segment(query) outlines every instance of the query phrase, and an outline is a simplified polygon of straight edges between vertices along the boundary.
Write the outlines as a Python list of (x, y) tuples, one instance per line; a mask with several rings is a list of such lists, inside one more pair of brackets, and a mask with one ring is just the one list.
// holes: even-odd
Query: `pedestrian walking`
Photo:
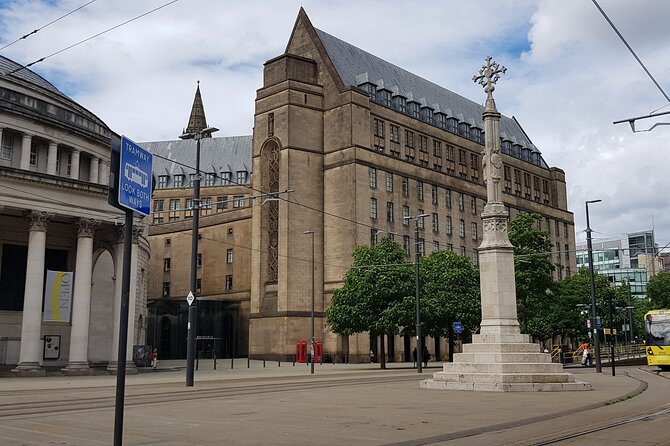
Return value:
[(417, 364), (417, 350), (416, 346), (413, 350), (412, 354), (413, 358), (414, 366), (418, 365)]
[(154, 348), (151, 354), (151, 365), (153, 369), (156, 369), (158, 360), (158, 353), (157, 348)]
[(422, 353), (422, 358), (424, 363), (424, 367), (426, 367), (428, 366), (428, 362), (431, 356), (429, 350), (424, 345)]

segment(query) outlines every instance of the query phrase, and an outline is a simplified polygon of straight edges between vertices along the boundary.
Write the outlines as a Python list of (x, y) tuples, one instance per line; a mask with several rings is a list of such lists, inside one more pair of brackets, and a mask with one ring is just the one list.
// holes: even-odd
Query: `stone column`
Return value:
[(47, 174), (52, 175), (56, 175), (56, 170), (58, 151), (56, 142), (51, 141), (48, 148), (47, 169)]
[(11, 372), (20, 375), (44, 375), (45, 371), (39, 365), (42, 349), (41, 338), (42, 306), (42, 297), (44, 278), (46, 237), (47, 225), (50, 215), (45, 212), (32, 211), (25, 214), (29, 220), (29, 237), (23, 310), (22, 317), (20, 355), (18, 366)]
[(32, 135), (28, 134), (24, 134), (23, 136), (21, 153), (20, 160), (20, 169), (29, 170), (30, 166), (30, 154), (32, 138)]
[(99, 164), (99, 158), (94, 156), (91, 159), (89, 171), (89, 182), (98, 184)]
[(99, 163), (99, 171), (98, 184), (104, 185), (108, 185), (109, 181), (109, 164), (105, 161), (101, 159)]
[[(118, 240), (114, 246), (115, 266), (115, 286), (113, 316), (112, 355), (107, 370), (115, 374), (118, 369), (118, 358), (122, 288), (124, 254), (124, 230), (123, 226), (118, 226)], [(133, 228), (133, 241), (131, 257), (131, 271), (128, 316), (128, 332), (126, 358), (126, 374), (136, 374), (137, 370), (132, 360), (132, 350), (134, 342), (134, 332), (136, 283), (137, 269), (137, 228)]]
[(111, 357), (108, 365), (107, 370), (114, 373), (118, 370), (118, 357), (119, 335), (120, 323), (121, 301), (123, 273), (124, 247), (124, 226), (116, 226), (117, 234), (117, 239), (113, 246), (114, 258), (114, 291), (113, 314), (113, 325), (111, 349)]
[(72, 148), (72, 156), (71, 169), (70, 178), (75, 179), (79, 179), (79, 173), (80, 155), (80, 151), (77, 149)]
[(70, 336), (70, 346), (68, 364), (63, 370), (68, 375), (88, 374), (88, 359), (87, 361), (90, 312), (92, 264), (93, 246), (93, 237), (96, 226), (95, 220), (81, 218), (76, 223), (78, 229), (77, 238), (74, 291), (72, 313), (72, 322)]

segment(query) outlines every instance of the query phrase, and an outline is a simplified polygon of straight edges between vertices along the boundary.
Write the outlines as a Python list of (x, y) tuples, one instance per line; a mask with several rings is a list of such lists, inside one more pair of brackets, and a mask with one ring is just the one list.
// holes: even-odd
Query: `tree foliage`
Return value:
[(670, 273), (666, 272), (660, 272), (650, 279), (647, 286), (647, 295), (649, 299), (650, 309), (670, 309)]
[(528, 333), (540, 339), (548, 339), (552, 334), (550, 329), (552, 294), (555, 285), (553, 275), (554, 266), (551, 261), (551, 242), (547, 232), (538, 229), (538, 224), (543, 218), (539, 214), (520, 212), (510, 224), (509, 234), (510, 242), (514, 245), (515, 261), (515, 274), (517, 301), (517, 315), (522, 333)]

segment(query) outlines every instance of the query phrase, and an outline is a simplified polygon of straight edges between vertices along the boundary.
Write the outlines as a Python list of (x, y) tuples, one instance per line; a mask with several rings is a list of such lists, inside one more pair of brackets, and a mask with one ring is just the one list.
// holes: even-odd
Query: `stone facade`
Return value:
[[(64, 372), (73, 374), (90, 373), (93, 365), (106, 366), (117, 360), (118, 318), (120, 295), (122, 245), (118, 245), (118, 229), (123, 222), (123, 213), (112, 207), (107, 202), (109, 175), (111, 131), (100, 119), (70, 99), (41, 77), (6, 58), (0, 57), (0, 152), (0, 330), (0, 364), (16, 365), (16, 374), (45, 374), (44, 366), (65, 367)], [(127, 358), (132, 367), (132, 344), (143, 344), (146, 309), (142, 302), (146, 294), (146, 273), (149, 259), (148, 244), (144, 233), (140, 232), (135, 239), (132, 283), (136, 285), (132, 293)], [(69, 319), (43, 321), (44, 280), (47, 270), (74, 272), (73, 293)], [(139, 230), (146, 229), (142, 222), (137, 221)]]
[[(248, 280), (249, 300), (248, 352), (251, 358), (292, 359), (297, 340), (310, 338), (312, 292), (311, 278), (314, 273), (315, 337), (331, 355), (352, 361), (369, 361), (370, 350), (378, 350), (367, 334), (344, 338), (329, 331), (324, 318), (335, 288), (340, 287), (356, 246), (373, 243), (377, 237), (391, 236), (406, 247), (408, 262), (414, 258), (414, 225), (402, 217), (428, 213), (420, 224), (421, 248), (425, 254), (435, 249), (450, 249), (469, 257), (476, 264), (484, 230), (481, 217), (486, 196), (481, 163), (484, 136), (480, 106), (314, 28), (305, 13), (301, 10), (284, 54), (265, 63), (263, 84), (257, 92), (253, 139), (250, 148), (253, 170), (250, 194), (277, 193), (276, 199), (252, 205), (248, 221), (250, 238), (238, 240), (242, 246), (250, 247)], [(501, 123), (504, 170), (501, 183), (504, 206), (512, 218), (520, 211), (536, 212), (545, 217), (541, 227), (548, 230), (556, 251), (552, 257), (564, 276), (575, 271), (573, 214), (567, 209), (565, 174), (561, 169), (548, 166), (515, 120), (504, 117)], [(398, 338), (388, 340), (389, 360), (410, 360), (414, 340)], [(427, 344), (434, 356), (444, 357), (447, 353), (443, 339)], [(304, 231), (314, 231), (315, 254), (312, 259), (311, 235)], [(158, 290), (153, 278), (152, 295)], [(224, 231), (225, 225), (211, 231)], [(395, 102), (402, 97), (402, 107)], [(155, 255), (151, 262), (161, 262)]]

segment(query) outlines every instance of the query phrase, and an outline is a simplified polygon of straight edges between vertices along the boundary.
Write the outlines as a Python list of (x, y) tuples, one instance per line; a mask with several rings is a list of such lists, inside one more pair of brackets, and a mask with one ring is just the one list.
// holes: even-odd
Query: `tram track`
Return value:
[[(220, 381), (221, 387), (212, 387), (212, 383), (208, 383), (210, 388), (196, 389), (174, 389), (166, 391), (158, 390), (139, 393), (125, 393), (125, 406), (155, 405), (165, 403), (227, 397), (234, 397), (286, 392), (308, 391), (318, 389), (413, 381), (417, 380), (416, 376), (392, 376), (390, 377), (363, 377), (307, 381), (303, 380), (296, 382), (275, 382), (264, 384), (244, 385), (234, 384), (229, 387), (222, 387), (232, 383), (224, 381)], [(98, 396), (78, 398), (74, 400), (55, 399), (66, 395), (68, 389), (60, 389), (47, 392), (52, 399), (37, 401), (19, 401), (7, 403), (0, 403), (0, 419), (14, 419), (34, 417), (47, 414), (85, 411), (112, 408), (115, 404), (115, 395), (111, 387), (86, 389), (92, 392), (98, 391), (104, 394)], [(15, 391), (0, 392), (0, 396), (18, 396), (21, 392)]]

